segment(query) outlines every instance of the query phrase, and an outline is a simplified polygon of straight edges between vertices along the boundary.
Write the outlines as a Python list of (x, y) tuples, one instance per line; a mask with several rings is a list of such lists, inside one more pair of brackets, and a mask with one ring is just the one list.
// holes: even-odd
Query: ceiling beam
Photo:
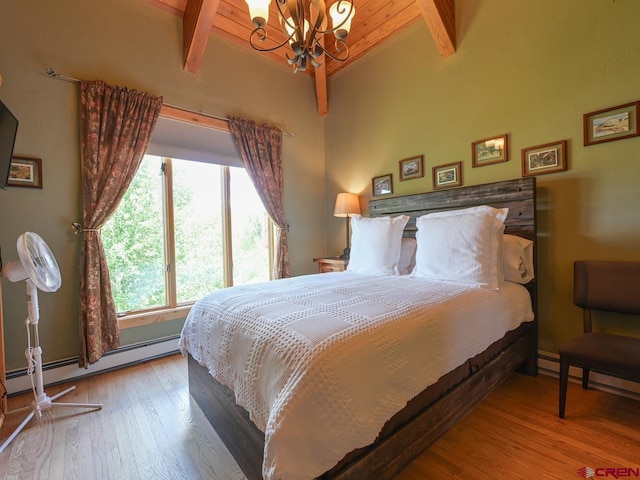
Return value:
[[(325, 117), (328, 112), (327, 78), (327, 67), (326, 65), (328, 58), (325, 53), (322, 63), (318, 67), (314, 69), (315, 88), (316, 92), (318, 116)], [(324, 36), (321, 36), (319, 40), (320, 45), (324, 49), (325, 45)], [(322, 25), (321, 29), (326, 29), (326, 20)]]
[(315, 68), (314, 74), (315, 78), (315, 85), (318, 115), (321, 117), (325, 117), (328, 112), (327, 83), (327, 79), (326, 58), (319, 67)]
[(191, 73), (197, 73), (200, 67), (204, 54), (215, 15), (217, 11), (220, 0), (188, 0), (183, 17), (183, 44), (184, 70)]
[(422, 14), (440, 53), (442, 57), (446, 57), (455, 53), (456, 49), (455, 17), (454, 0), (415, 0), (420, 7)]

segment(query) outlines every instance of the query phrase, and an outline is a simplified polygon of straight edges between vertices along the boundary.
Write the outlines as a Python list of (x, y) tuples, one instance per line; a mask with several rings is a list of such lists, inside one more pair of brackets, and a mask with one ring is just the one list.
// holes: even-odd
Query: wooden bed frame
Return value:
[[(369, 446), (351, 452), (334, 467), (319, 478), (323, 480), (372, 479), (391, 479), (461, 419), (506, 378), (518, 369), (530, 375), (537, 375), (537, 319), (521, 326), (502, 340), (498, 351), (491, 350), (489, 360), (482, 360), (483, 364), (471, 368), (472, 372), (436, 399), (422, 405), (420, 395), (389, 421), (376, 441)], [(408, 214), (410, 219), (405, 230), (405, 236), (415, 236), (415, 218), (430, 212), (484, 204), (496, 207), (509, 207), (509, 213), (505, 223), (505, 232), (519, 235), (532, 240), (536, 240), (536, 199), (535, 176), (521, 179), (385, 199), (375, 199), (369, 202), (369, 216)], [(249, 480), (260, 480), (264, 446), (264, 435), (249, 419), (247, 411), (235, 404), (233, 393), (210, 376), (205, 368), (188, 356), (190, 393), (207, 417)], [(531, 294), (533, 309), (537, 315), (537, 287), (535, 279), (525, 286)]]

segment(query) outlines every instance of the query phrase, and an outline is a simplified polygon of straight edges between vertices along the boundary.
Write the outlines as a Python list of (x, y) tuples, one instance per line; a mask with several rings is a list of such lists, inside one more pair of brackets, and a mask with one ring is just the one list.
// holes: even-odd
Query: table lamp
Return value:
[(343, 253), (339, 258), (348, 258), (350, 251), (350, 225), (349, 216), (356, 214), (360, 214), (360, 207), (358, 195), (351, 193), (340, 193), (337, 195), (334, 212), (334, 216), (339, 217), (345, 217), (346, 221), (346, 246)]

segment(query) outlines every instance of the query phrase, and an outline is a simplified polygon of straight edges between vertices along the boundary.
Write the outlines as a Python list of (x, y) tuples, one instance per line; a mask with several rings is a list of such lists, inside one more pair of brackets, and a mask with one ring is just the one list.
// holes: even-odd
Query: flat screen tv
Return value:
[(9, 173), (18, 126), (18, 120), (0, 99), (0, 188), (5, 189), (7, 188)]

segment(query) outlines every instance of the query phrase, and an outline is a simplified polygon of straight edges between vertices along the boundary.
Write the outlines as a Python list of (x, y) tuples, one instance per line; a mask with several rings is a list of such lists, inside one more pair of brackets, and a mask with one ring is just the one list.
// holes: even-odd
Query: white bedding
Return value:
[(298, 480), (315, 478), (333, 466), (349, 451), (373, 443), (384, 423), (412, 398), (445, 374), (480, 352), (523, 322), (533, 320), (529, 294), (523, 286), (506, 282), (496, 291), (406, 276), (370, 276), (346, 272), (311, 275), (221, 290), (206, 297), (194, 305), (186, 321), (180, 341), (180, 349), (208, 368), (214, 378), (234, 390), (237, 403), (246, 408), (257, 427), (265, 433), (264, 479)]

